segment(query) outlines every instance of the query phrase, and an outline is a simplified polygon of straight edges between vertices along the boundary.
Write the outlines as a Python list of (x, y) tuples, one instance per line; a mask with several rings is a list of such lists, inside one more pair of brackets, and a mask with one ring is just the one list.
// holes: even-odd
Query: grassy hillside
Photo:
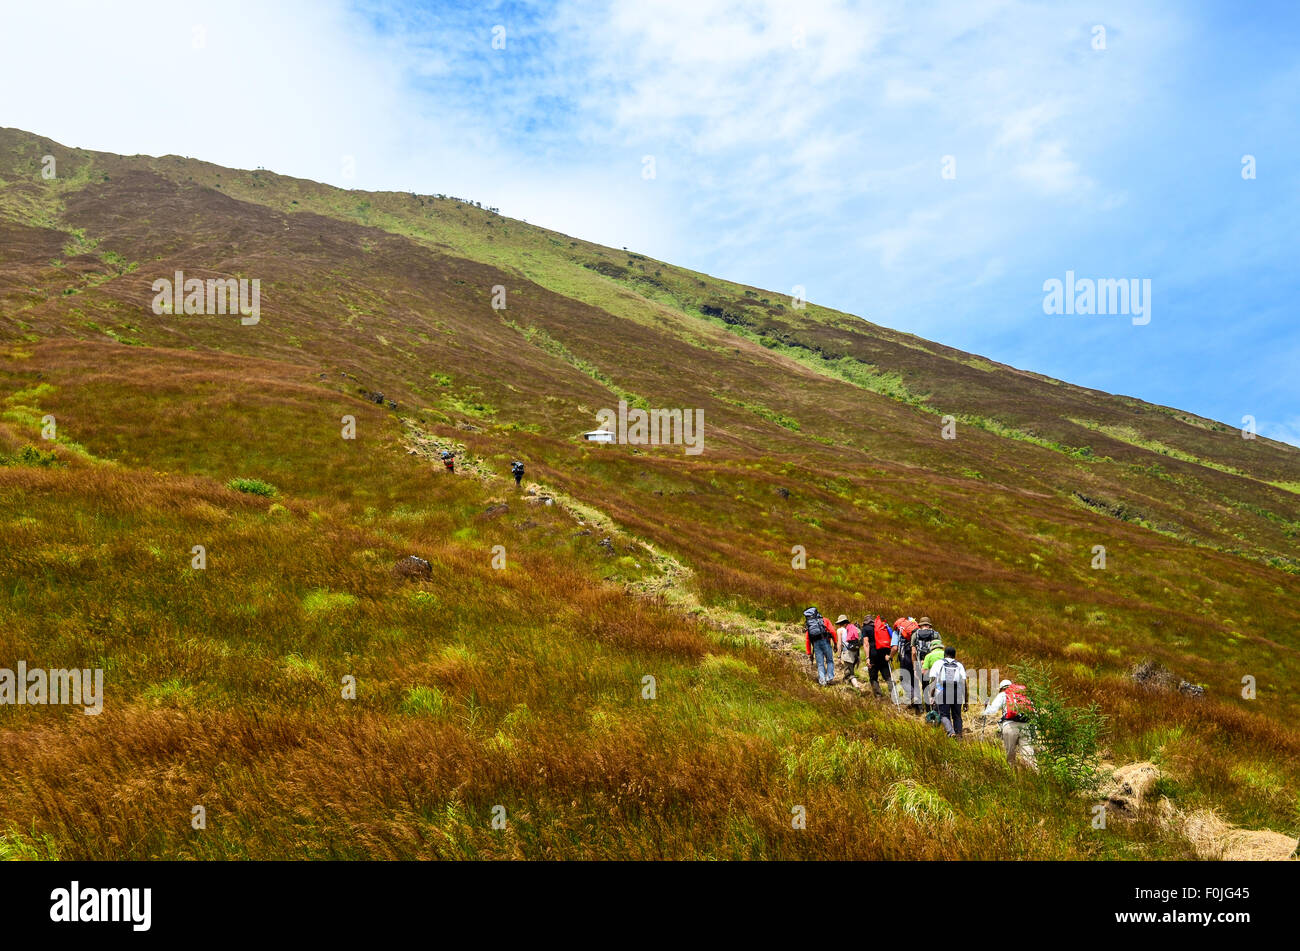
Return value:
[[(0, 763), (13, 779), (0, 813), (0, 852), (66, 858), (215, 857), (1187, 857), (1192, 845), (1152, 815), (1093, 831), (1089, 805), (1031, 774), (1014, 780), (992, 745), (943, 743), (935, 731), (844, 691), (821, 691), (791, 660), (800, 610), (929, 614), (971, 669), (1045, 660), (1075, 703), (1097, 702), (1111, 718), (1110, 757), (1160, 763), (1163, 793), (1184, 809), (1216, 808), (1236, 824), (1300, 833), (1300, 738), (1293, 729), (1300, 664), (1300, 457), (1296, 449), (1188, 414), (1050, 380), (816, 306), (543, 230), (449, 198), (357, 192), (177, 158), (122, 157), (67, 148), (27, 133), (0, 129), (0, 639), (0, 665), (104, 667), (107, 695), (100, 717), (61, 707), (0, 706)], [(706, 449), (584, 445), (576, 436), (617, 403), (704, 410)], [(261, 320), (152, 313), (153, 280), (176, 273), (261, 280)], [(1207, 689), (1205, 698), (1149, 692), (1129, 672), (1150, 660)], [(433, 563), (432, 579), (399, 578), (391, 567), (409, 553)], [(523, 458), (539, 494), (519, 493), (506, 477), (511, 458)], [(462, 451), (462, 474), (448, 476), (433, 457), (442, 446)], [(240, 476), (273, 484), (269, 498), (228, 488)], [(191, 828), (193, 806), (206, 807), (207, 829)], [(57, 178), (42, 178), (42, 156), (56, 156)], [(807, 809), (807, 829), (791, 828), (793, 807)], [(207, 568), (191, 568), (193, 546), (205, 546)], [(807, 568), (792, 568), (793, 546), (806, 548)]]

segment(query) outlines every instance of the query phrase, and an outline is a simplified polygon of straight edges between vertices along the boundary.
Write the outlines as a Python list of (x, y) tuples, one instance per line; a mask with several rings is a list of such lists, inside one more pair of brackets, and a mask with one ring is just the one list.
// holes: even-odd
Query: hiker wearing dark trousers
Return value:
[(440, 456), (447, 471), (454, 474), (454, 454), (448, 451), (444, 451)]
[(524, 474), (524, 466), (522, 462), (518, 461), (514, 461), (511, 465), (511, 471), (516, 483), (517, 488), (520, 487), (521, 481)]
[(905, 702), (909, 710), (915, 709), (920, 702), (917, 695), (918, 681), (914, 670), (912, 636), (917, 626), (915, 621), (908, 616), (895, 621), (895, 628), (898, 634), (898, 643), (894, 652), (898, 659), (900, 670), (900, 684)]
[(934, 699), (939, 711), (940, 721), (949, 737), (960, 738), (963, 732), (962, 714), (967, 702), (966, 692), (967, 678), (964, 666), (956, 660), (956, 648), (947, 646), (942, 660), (932, 666), (930, 676), (934, 692)]
[(868, 646), (869, 680), (873, 694), (880, 698), (886, 698), (880, 683), (882, 678), (886, 689), (891, 691), (890, 696), (892, 700), (892, 670), (890, 664), (890, 658), (898, 646), (899, 635), (878, 614), (867, 618), (863, 623), (864, 637)]
[(862, 644), (862, 635), (860, 629), (850, 621), (846, 615), (841, 614), (836, 622), (836, 631), (841, 647), (841, 661), (845, 668), (844, 680), (860, 691), (863, 685), (855, 677), (855, 668), (860, 659), (860, 652)]
[(912, 636), (911, 640), (913, 663), (913, 671), (920, 699), (920, 708), (923, 713), (927, 710), (926, 699), (926, 678), (923, 663), (926, 657), (933, 649), (933, 642), (939, 638), (939, 633), (933, 628), (929, 617), (923, 617), (918, 621), (918, 625)]
[(1023, 686), (1004, 679), (1000, 682), (998, 695), (984, 710), (985, 716), (994, 715), (999, 716), (999, 731), (1001, 735), (1008, 764), (1014, 767), (1016, 763), (1017, 751), (1022, 749), (1027, 760), (1032, 764), (1034, 755), (1027, 730), (1028, 714), (1033, 711), (1033, 706), (1027, 695)]
[(816, 665), (819, 685), (826, 686), (834, 680), (834, 651), (838, 646), (835, 629), (819, 614), (816, 607), (811, 607), (804, 612), (804, 624), (806, 640), (806, 652)]

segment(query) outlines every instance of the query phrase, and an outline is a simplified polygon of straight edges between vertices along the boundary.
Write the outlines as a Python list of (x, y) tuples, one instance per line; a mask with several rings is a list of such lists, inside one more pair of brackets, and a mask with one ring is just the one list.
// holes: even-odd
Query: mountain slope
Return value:
[[(972, 669), (1047, 659), (1072, 695), (1112, 714), (1115, 755), (1162, 760), (1187, 806), (1222, 805), (1236, 822), (1295, 831), (1298, 738), (1283, 726), (1296, 710), (1300, 494), (1297, 450), (1180, 412), (1052, 381), (818, 307), (535, 228), (448, 198), (347, 192), (262, 171), (237, 172), (186, 159), (109, 156), (3, 129), (0, 143), (0, 453), (37, 443), (44, 415), (57, 419), (61, 468), (3, 467), (6, 657), (106, 667), (112, 702), (99, 719), (31, 707), (1, 707), (7, 764), (23, 776), (3, 818), (61, 855), (591, 855), (916, 856), (927, 823), (901, 815), (900, 789), (930, 789), (961, 856), (1188, 854), (1185, 843), (1150, 827), (1090, 837), (1087, 812), (1038, 780), (1005, 801), (1002, 768), (986, 748), (942, 748), (925, 729), (841, 697), (819, 696), (754, 634), (803, 610), (930, 614)], [(583, 445), (575, 436), (617, 403), (704, 410), (705, 449)], [(261, 320), (152, 313), (154, 279), (184, 276), (260, 279)], [(411, 448), (454, 444), (495, 473), (522, 457), (532, 478), (575, 504), (584, 521), (520, 497), (505, 481), (450, 478)], [(1206, 700), (1150, 696), (1127, 672), (1149, 658), (1208, 688)], [(102, 815), (90, 760), (108, 757), (122, 766), (100, 782), (130, 785), (128, 814)], [(184, 824), (203, 795), (221, 802), (222, 834), (204, 837)], [(1017, 809), (1045, 815), (1046, 831), (990, 841), (988, 822), (1013, 825)], [(411, 550), (435, 563), (434, 578), (414, 584), (392, 578), (390, 564)], [(236, 475), (273, 482), (278, 499), (264, 502), (222, 487)], [(200, 576), (188, 566), (198, 536), (227, 552)], [(868, 836), (833, 815), (844, 796), (860, 798)], [(297, 801), (307, 819), (291, 836), (270, 826)], [(487, 813), (508, 798), (512, 835), (491, 829)], [(797, 804), (825, 823), (794, 833), (788, 815)], [(665, 555), (689, 567), (689, 582), (658, 577)], [(337, 683), (350, 670), (362, 685), (357, 702), (340, 700)], [(52, 780), (68, 771), (87, 782), (79, 793)], [(357, 439), (340, 439), (342, 416), (357, 418)], [(640, 700), (645, 675), (660, 685), (654, 703)], [(1241, 698), (1244, 676), (1258, 679), (1258, 699)], [(57, 158), (57, 178), (40, 177), (45, 154)], [(493, 545), (504, 545), (508, 568), (492, 568)], [(72, 805), (42, 806), (53, 788)], [(628, 591), (666, 590), (655, 604)]]

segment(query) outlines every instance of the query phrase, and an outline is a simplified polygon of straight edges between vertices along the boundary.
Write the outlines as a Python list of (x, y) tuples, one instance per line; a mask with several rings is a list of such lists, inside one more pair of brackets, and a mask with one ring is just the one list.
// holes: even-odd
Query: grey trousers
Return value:
[(1015, 766), (1018, 747), (1023, 750), (1028, 760), (1032, 762), (1034, 758), (1033, 750), (1029, 743), (1027, 724), (1011, 720), (1003, 720), (1000, 725), (1000, 729), (1007, 761), (1010, 765)]

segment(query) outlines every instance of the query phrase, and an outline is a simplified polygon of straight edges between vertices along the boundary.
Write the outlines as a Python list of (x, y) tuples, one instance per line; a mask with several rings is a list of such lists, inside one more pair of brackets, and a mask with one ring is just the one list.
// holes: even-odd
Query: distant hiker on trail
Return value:
[(956, 647), (946, 647), (943, 652), (943, 659), (931, 667), (930, 674), (941, 723), (949, 737), (960, 738), (963, 732), (962, 712), (967, 702), (966, 692), (967, 676), (964, 666), (956, 660)]
[(524, 474), (524, 464), (517, 460), (512, 462), (511, 467), (512, 474), (516, 483), (517, 488), (520, 487), (521, 481)]
[(862, 690), (862, 685), (855, 676), (855, 669), (860, 657), (860, 652), (862, 645), (862, 637), (861, 630), (848, 619), (847, 615), (841, 614), (836, 622), (836, 632), (840, 640), (841, 648), (841, 661), (845, 667), (844, 679), (852, 685), (855, 689)]
[(898, 656), (901, 670), (901, 686), (905, 695), (904, 701), (910, 708), (919, 702), (918, 696), (919, 680), (914, 669), (914, 651), (911, 639), (917, 627), (915, 620), (910, 617), (897, 619), (894, 626), (899, 636), (898, 645), (895, 652)]
[(935, 641), (940, 639), (940, 635), (932, 626), (929, 618), (923, 616), (918, 622), (917, 627), (912, 636), (913, 669), (921, 702), (921, 709), (926, 710), (925, 693), (926, 680), (924, 660), (933, 650)]
[(892, 699), (892, 670), (890, 666), (890, 658), (899, 646), (899, 633), (890, 627), (880, 615), (874, 615), (864, 619), (863, 628), (867, 633), (865, 639), (867, 643), (869, 664), (868, 673), (872, 692), (883, 700), (886, 696), (878, 680), (882, 677), (886, 689), (890, 691), (889, 698)]
[(447, 471), (454, 474), (454, 454), (449, 451), (443, 451), (441, 454), (441, 458)]
[(1034, 756), (1025, 725), (1028, 714), (1033, 712), (1033, 705), (1027, 696), (1024, 686), (1005, 679), (1000, 682), (998, 696), (984, 709), (984, 715), (999, 715), (999, 731), (1002, 737), (1008, 764), (1015, 767), (1017, 748), (1024, 748), (1027, 759), (1032, 763)]
[(834, 680), (834, 651), (838, 646), (837, 636), (834, 628), (818, 612), (817, 607), (811, 607), (804, 612), (804, 623), (806, 639), (806, 652), (816, 665), (819, 685), (826, 686)]

